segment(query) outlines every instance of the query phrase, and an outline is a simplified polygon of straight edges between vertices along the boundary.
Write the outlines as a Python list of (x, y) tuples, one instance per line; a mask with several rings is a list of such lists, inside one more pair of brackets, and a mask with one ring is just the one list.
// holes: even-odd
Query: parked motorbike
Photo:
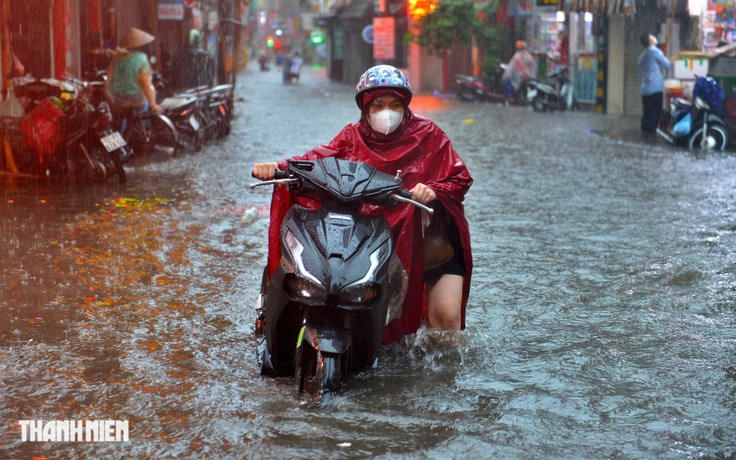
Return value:
[(210, 97), (208, 101), (208, 107), (215, 121), (217, 129), (217, 137), (227, 137), (231, 131), (231, 122), (233, 115), (233, 97), (234, 99), (233, 86), (230, 84), (224, 84), (213, 87), (210, 91)]
[(191, 147), (196, 151), (201, 151), (205, 136), (201, 114), (200, 101), (196, 96), (184, 94), (165, 98), (158, 104), (163, 110), (165, 115), (171, 120), (180, 136), (179, 138), (182, 144)]
[[(159, 104), (164, 110), (164, 114), (172, 121), (180, 135), (181, 146), (190, 146), (196, 151), (200, 151), (204, 143), (217, 138), (228, 136), (231, 129), (233, 94), (233, 87), (229, 84), (223, 84), (211, 88), (207, 87), (194, 88), (163, 99)], [(160, 85), (164, 84), (162, 79)]]
[(698, 77), (693, 88), (693, 101), (674, 97), (670, 99), (669, 110), (663, 112), (657, 132), (658, 136), (670, 144), (687, 147), (691, 149), (718, 150), (725, 150), (729, 142), (729, 130), (725, 119), (723, 105), (725, 100), (725, 96), (717, 81), (712, 78)]
[[(122, 163), (129, 157), (130, 151), (126, 142), (118, 130), (114, 128), (112, 110), (104, 95), (104, 80), (89, 81), (76, 79), (68, 76), (68, 80), (83, 88), (85, 93), (85, 99), (87, 103), (87, 110), (91, 109), (87, 135), (87, 142), (80, 147), (92, 168), (97, 179), (105, 179), (111, 176), (113, 172), (117, 175), (120, 183), (125, 183), (127, 179)], [(113, 171), (109, 170), (111, 165), (115, 167)]]
[(278, 173), (276, 179), (250, 185), (287, 184), (291, 194), (315, 198), (322, 203), (321, 209), (310, 209), (297, 205), (291, 207), (284, 218), (281, 230), (282, 260), (270, 279), (265, 272), (256, 307), (257, 314), (256, 333), (260, 338), (256, 357), (263, 376), (294, 376), (298, 392), (308, 391), (320, 397), (325, 393), (338, 391), (344, 378), (350, 373), (376, 364), (385, 323), (398, 316), (406, 291), (406, 273), (394, 249), (391, 231), (384, 216), (367, 217), (358, 212), (362, 203), (392, 206), (398, 201), (408, 202), (427, 210), (431, 209), (410, 199), (411, 193), (401, 190), (402, 179), (376, 170), (370, 165), (332, 158), (315, 161), (290, 161), (287, 171)]
[(569, 79), (567, 66), (562, 66), (548, 74), (546, 81), (542, 82), (535, 80), (529, 80), (527, 87), (527, 99), (531, 103), (533, 110), (538, 112), (542, 111), (569, 110), (574, 110), (578, 108), (577, 102), (574, 96), (574, 91), (571, 80)]
[(121, 183), (126, 182), (126, 174), (120, 162), (127, 154), (125, 143), (119, 133), (110, 127), (111, 117), (109, 107), (105, 102), (96, 108), (89, 103), (86, 83), (69, 77), (66, 81), (48, 79), (32, 82), (15, 89), (27, 102), (27, 109), (31, 109), (21, 122), (20, 127), (26, 137), (26, 144), (37, 153), (39, 166), (47, 176), (60, 178), (69, 175), (80, 181), (103, 182), (116, 175)]
[[(119, 156), (123, 162), (128, 162), (135, 158), (145, 157), (152, 154), (161, 153), (171, 156), (176, 155), (181, 149), (181, 137), (174, 124), (166, 114), (154, 112), (150, 110), (136, 111), (120, 108), (111, 108), (112, 123), (110, 125), (110, 130), (119, 132), (125, 144), (126, 153)], [(90, 77), (89, 87), (92, 94), (90, 101), (104, 101), (110, 108), (105, 92), (105, 83), (108, 77), (105, 70), (96, 70)], [(153, 83), (157, 94), (166, 87), (167, 82), (159, 73), (153, 72)], [(155, 56), (151, 56), (151, 62), (155, 61)], [(115, 143), (121, 143), (118, 138)]]
[(493, 79), (486, 79), (468, 75), (459, 74), (455, 76), (456, 92), (458, 99), (466, 101), (479, 101), (488, 102), (511, 103), (518, 105), (525, 105), (529, 102), (527, 97), (528, 83), (531, 80), (524, 79), (513, 85), (513, 96), (507, 98), (503, 80), (503, 73), (507, 67), (507, 63), (501, 63), (497, 69)]
[(457, 98), (463, 101), (501, 102), (505, 102), (505, 96), (502, 87), (499, 92), (498, 85), (493, 85), (491, 81), (477, 77), (468, 75), (459, 74), (455, 76), (456, 92)]

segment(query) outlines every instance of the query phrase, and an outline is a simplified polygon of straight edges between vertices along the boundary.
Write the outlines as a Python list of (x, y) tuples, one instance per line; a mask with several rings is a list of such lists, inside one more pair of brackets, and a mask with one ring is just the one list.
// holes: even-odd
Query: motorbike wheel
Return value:
[(341, 365), (341, 359), (340, 355), (330, 354), (325, 354), (318, 352), (318, 358), (315, 381), (318, 383), (317, 394), (322, 395), (326, 393), (334, 393), (338, 391), (340, 387), (340, 381), (341, 377), (340, 373)]
[(139, 157), (158, 152), (166, 153), (173, 156), (178, 152), (178, 134), (175, 128), (165, 122), (160, 118), (154, 115), (145, 114), (133, 118), (125, 133), (125, 139), (128, 145), (132, 148), (134, 155)]
[(538, 112), (542, 112), (546, 111), (546, 105), (540, 96), (538, 96), (533, 99), (532, 104), (533, 111)]
[(231, 131), (231, 124), (229, 119), (225, 115), (221, 115), (221, 118), (219, 124), (220, 133), (219, 134), (220, 137), (228, 137)]
[(704, 147), (702, 146), (703, 134), (703, 126), (699, 126), (689, 138), (688, 147), (691, 149), (699, 149), (703, 148), (709, 150), (725, 150), (728, 143), (728, 134), (726, 128), (719, 124), (711, 124), (708, 129), (708, 133)]
[(108, 178), (117, 173), (117, 169), (111, 156), (104, 151), (101, 147), (96, 145), (89, 148), (81, 143), (79, 149), (80, 154), (79, 174), (78, 180), (100, 183), (105, 182)]
[(474, 93), (470, 90), (466, 90), (461, 88), (462, 89), (459, 89), (457, 94), (457, 98), (463, 101), (470, 102), (471, 102), (475, 101), (475, 97)]
[(203, 145), (203, 135), (198, 131), (194, 133), (193, 138), (194, 150), (199, 153), (202, 149)]
[(306, 392), (321, 396), (327, 393), (334, 393), (340, 390), (341, 372), (341, 356), (334, 354), (325, 354), (316, 350), (307, 344), (303, 343), (298, 347), (296, 355), (295, 378), (298, 393)]
[(122, 164), (122, 157), (127, 157), (129, 152), (125, 151), (118, 150), (117, 152), (114, 152), (108, 155), (111, 159), (113, 165), (118, 175), (118, 183), (122, 184), (127, 182), (127, 176), (124, 168)]
[(305, 391), (311, 391), (314, 384), (313, 376), (316, 364), (317, 352), (311, 347), (303, 343), (297, 348), (295, 360), (295, 379), (298, 393), (302, 393)]

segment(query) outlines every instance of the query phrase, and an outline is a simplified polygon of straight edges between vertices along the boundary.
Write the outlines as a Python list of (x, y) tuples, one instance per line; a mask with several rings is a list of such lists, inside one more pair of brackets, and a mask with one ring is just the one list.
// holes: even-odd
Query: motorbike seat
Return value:
[(232, 91), (231, 90), (233, 89), (233, 85), (231, 84), (220, 84), (222, 85), (213, 86), (215, 87), (211, 88), (212, 92)]
[(671, 103), (676, 109), (687, 108), (691, 107), (693, 103), (689, 100), (677, 97), (671, 99)]
[(174, 110), (178, 110), (188, 106), (196, 103), (198, 99), (195, 97), (168, 97), (161, 101), (158, 105), (165, 111)]

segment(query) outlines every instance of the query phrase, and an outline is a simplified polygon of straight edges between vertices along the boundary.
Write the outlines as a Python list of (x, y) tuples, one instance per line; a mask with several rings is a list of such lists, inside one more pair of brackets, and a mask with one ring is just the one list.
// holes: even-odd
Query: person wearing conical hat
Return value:
[(156, 96), (152, 81), (151, 69), (147, 55), (139, 49), (155, 40), (154, 36), (138, 28), (131, 27), (121, 41), (108, 68), (107, 90), (117, 121), (127, 118), (133, 114), (148, 109), (159, 112), (163, 109), (156, 104)]

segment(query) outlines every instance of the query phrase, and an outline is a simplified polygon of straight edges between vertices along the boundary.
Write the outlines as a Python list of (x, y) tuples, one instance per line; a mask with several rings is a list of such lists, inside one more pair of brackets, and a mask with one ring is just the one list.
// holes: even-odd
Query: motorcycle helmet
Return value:
[(515, 46), (517, 50), (522, 50), (526, 49), (526, 45), (525, 41), (521, 40), (517, 40)]
[(395, 90), (403, 94), (407, 107), (412, 97), (411, 85), (402, 71), (390, 65), (381, 64), (370, 68), (362, 74), (356, 87), (356, 96), (355, 94), (356, 103), (362, 112), (364, 108), (364, 96), (366, 92), (376, 89), (390, 89)]
[(201, 33), (199, 30), (195, 29), (191, 29), (189, 32), (188, 37), (188, 41), (190, 46), (197, 47), (200, 45), (201, 41)]

